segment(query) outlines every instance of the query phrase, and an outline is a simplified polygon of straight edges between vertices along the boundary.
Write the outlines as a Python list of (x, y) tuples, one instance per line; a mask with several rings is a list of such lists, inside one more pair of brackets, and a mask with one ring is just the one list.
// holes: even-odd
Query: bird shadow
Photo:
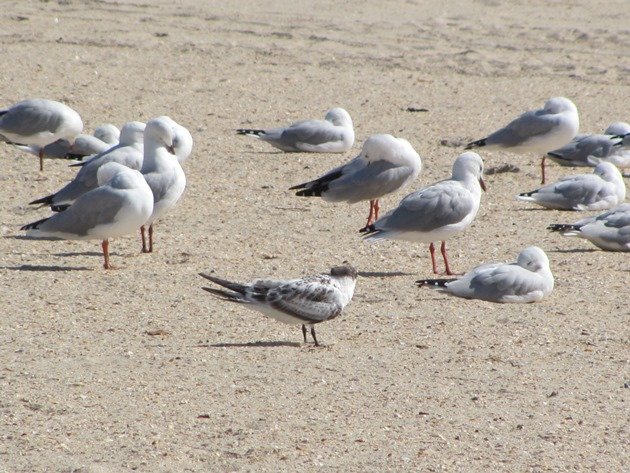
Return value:
[[(54, 253), (53, 255), (57, 257), (65, 257), (86, 256), (97, 256), (101, 257), (102, 256), (102, 252), (92, 251), (87, 251), (83, 252), (72, 252)], [(115, 253), (111, 252), (110, 251), (110, 256), (120, 256)]]
[(414, 273), (409, 273), (398, 271), (393, 271), (389, 272), (385, 271), (376, 271), (372, 272), (368, 271), (369, 272), (358, 272), (359, 276), (368, 278), (373, 277), (387, 277), (408, 276), (412, 276)]
[(193, 346), (200, 348), (247, 348), (252, 347), (256, 348), (273, 347), (299, 347), (303, 344), (297, 342), (277, 341), (257, 341), (255, 342), (237, 343), (233, 343), (227, 342), (210, 344), (212, 343), (203, 343)]
[(594, 248), (576, 248), (574, 249), (562, 249), (548, 250), (549, 253), (590, 253), (594, 252), (599, 251), (598, 249)]
[(51, 266), (39, 265), (22, 265), (20, 266), (12, 267), (6, 266), (0, 267), (0, 268), (5, 269), (17, 271), (39, 271), (43, 272), (50, 271), (48, 272), (67, 271), (92, 271), (94, 268), (82, 267)]

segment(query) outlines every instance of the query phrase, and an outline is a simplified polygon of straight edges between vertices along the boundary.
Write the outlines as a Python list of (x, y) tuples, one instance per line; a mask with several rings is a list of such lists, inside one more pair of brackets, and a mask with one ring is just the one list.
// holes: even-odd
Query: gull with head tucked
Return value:
[(267, 142), (273, 146), (286, 152), (340, 153), (348, 151), (352, 146), (355, 139), (352, 119), (346, 110), (342, 108), (333, 108), (327, 112), (324, 120), (307, 120), (294, 123), (288, 127), (282, 127), (270, 129), (238, 129), (237, 134), (252, 136)]
[(379, 198), (403, 188), (418, 176), (422, 166), (420, 157), (407, 140), (387, 134), (377, 134), (369, 137), (365, 142), (359, 155), (347, 163), (331, 170), (318, 179), (294, 186), (289, 189), (299, 189), (296, 195), (308, 197), (312, 196), (321, 197), (324, 201), (335, 202), (345, 201), (351, 204), (362, 201), (370, 201), (370, 210), (365, 230), (379, 217)]

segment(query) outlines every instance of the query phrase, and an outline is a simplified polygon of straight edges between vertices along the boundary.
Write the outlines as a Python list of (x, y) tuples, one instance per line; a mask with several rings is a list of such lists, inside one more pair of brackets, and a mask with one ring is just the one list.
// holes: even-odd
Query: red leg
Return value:
[(44, 155), (44, 151), (43, 146), (39, 151), (39, 158), (40, 168), (40, 172), (44, 170), (43, 163)]
[(149, 253), (153, 252), (153, 225), (152, 223), (149, 227), (148, 231), (149, 239), (149, 247), (148, 251)]
[(365, 227), (359, 230), (363, 232), (367, 231), (374, 221), (374, 200), (370, 200), (369, 202), (370, 204), (370, 208), (368, 218)]
[(435, 248), (433, 242), (429, 244), (429, 249), (431, 257), (433, 270), (434, 274), (439, 274), (435, 258)]
[(377, 199), (371, 202), (374, 202), (374, 221), (378, 220), (379, 216), (379, 209), (380, 211), (379, 200)]
[(451, 272), (448, 260), (445, 241), (442, 241), (441, 246), (441, 252), (444, 260), (446, 272), (447, 275), (452, 275), (455, 273)]
[(147, 248), (145, 232), (145, 227), (143, 224), (140, 228), (141, 237), (142, 243), (142, 252), (145, 253), (149, 252), (148, 248)]
[(103, 264), (104, 269), (113, 269), (113, 267), (110, 263), (109, 258), (109, 243), (107, 239), (102, 241), (102, 249), (104, 257), (104, 266)]
[(543, 156), (541, 163), (542, 177), (542, 184), (545, 184), (546, 180), (545, 164), (546, 160), (546, 156)]

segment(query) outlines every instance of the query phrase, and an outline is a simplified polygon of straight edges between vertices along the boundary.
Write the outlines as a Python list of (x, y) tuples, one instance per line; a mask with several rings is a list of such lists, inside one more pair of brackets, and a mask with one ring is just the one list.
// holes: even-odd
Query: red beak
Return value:
[(480, 185), (484, 192), (488, 191), (487, 190), (485, 183), (481, 177), (480, 176), (479, 181)]

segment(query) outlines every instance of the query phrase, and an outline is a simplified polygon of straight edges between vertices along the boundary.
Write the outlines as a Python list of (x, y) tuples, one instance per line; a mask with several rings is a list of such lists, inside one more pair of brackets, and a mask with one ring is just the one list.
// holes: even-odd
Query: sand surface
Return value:
[[(621, 471), (629, 468), (629, 313), (630, 255), (606, 253), (585, 242), (547, 233), (548, 223), (578, 220), (583, 214), (543, 210), (514, 200), (514, 194), (538, 187), (540, 157), (481, 152), (488, 167), (513, 162), (522, 171), (488, 176), (479, 215), (470, 229), (449, 241), (452, 266), (461, 272), (483, 262), (513, 260), (521, 249), (535, 243), (548, 252), (557, 289), (541, 304), (503, 305), (450, 298), (415, 286), (414, 280), (432, 276), (426, 245), (399, 242), (365, 245), (357, 233), (367, 214), (368, 204), (333, 204), (295, 197), (288, 187), (314, 177), (353, 156), (370, 133), (389, 133), (408, 139), (423, 158), (424, 170), (411, 187), (381, 200), (384, 211), (413, 189), (450, 175), (451, 164), (467, 140), (480, 138), (520, 113), (560, 94), (573, 99), (580, 111), (582, 132), (601, 132), (611, 121), (630, 120), (630, 34), (624, 1), (390, 1), (310, 2), (86, 1), (0, 1), (0, 107), (34, 96), (64, 101), (81, 113), (88, 133), (101, 123), (148, 119), (165, 114), (189, 128), (195, 140), (193, 154), (184, 165), (189, 183), (180, 205), (156, 225), (156, 253), (141, 255), (137, 235), (111, 241), (112, 261), (118, 270), (103, 271), (99, 242), (45, 242), (17, 239), (20, 226), (50, 214), (26, 203), (58, 189), (75, 174), (64, 162), (48, 161), (42, 174), (34, 157), (0, 145), (0, 472), (413, 471)], [(218, 301), (201, 290), (200, 270), (245, 282), (259, 276), (283, 278), (323, 272), (347, 258), (361, 271), (354, 300), (341, 317), (317, 328), (322, 348), (302, 344), (300, 328), (281, 324), (238, 306)], [(357, 144), (344, 155), (282, 154), (262, 142), (234, 135), (235, 128), (284, 125), (301, 118), (320, 118), (332, 105), (347, 108), (354, 120)], [(548, 176), (553, 180), (576, 170), (551, 165)]]

